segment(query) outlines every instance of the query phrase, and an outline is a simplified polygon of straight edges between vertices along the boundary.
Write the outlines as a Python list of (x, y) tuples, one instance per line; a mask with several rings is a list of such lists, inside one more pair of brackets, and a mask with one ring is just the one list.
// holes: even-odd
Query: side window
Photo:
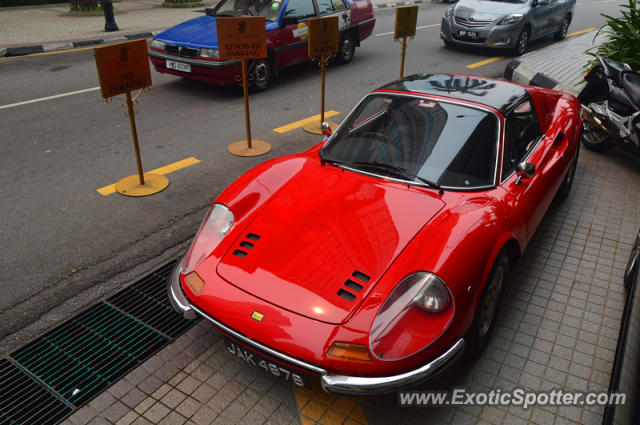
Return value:
[(503, 156), (502, 173), (503, 178), (512, 173), (515, 169), (518, 163), (522, 161), (531, 151), (534, 147), (542, 134), (538, 118), (531, 100), (526, 100), (517, 106), (505, 119), (505, 135)]
[(332, 0), (318, 0), (318, 3), (319, 15), (322, 15), (334, 12), (334, 6)]
[(284, 16), (292, 16), (301, 19), (311, 17), (316, 15), (314, 5), (312, 0), (289, 0)]

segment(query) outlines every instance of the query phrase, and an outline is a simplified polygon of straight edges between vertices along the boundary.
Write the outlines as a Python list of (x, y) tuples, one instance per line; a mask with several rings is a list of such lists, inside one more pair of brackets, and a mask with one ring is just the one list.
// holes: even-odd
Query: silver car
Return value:
[(460, 0), (446, 11), (442, 19), (440, 36), (446, 46), (455, 45), (479, 47), (510, 48), (517, 55), (523, 54), (531, 40), (553, 35), (556, 40), (562, 40), (566, 35), (573, 15), (576, 0), (526, 0), (522, 1), (514, 0)]

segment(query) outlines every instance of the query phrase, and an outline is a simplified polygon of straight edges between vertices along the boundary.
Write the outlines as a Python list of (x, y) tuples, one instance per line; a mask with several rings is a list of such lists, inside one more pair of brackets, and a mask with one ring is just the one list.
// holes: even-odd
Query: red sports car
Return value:
[(569, 192), (578, 160), (580, 105), (576, 98), (565, 93), (492, 79), (460, 75), (436, 74), (412, 76), (381, 87), (364, 98), (333, 134), (307, 152), (269, 160), (243, 175), (220, 195), (211, 206), (190, 249), (172, 276), (169, 291), (174, 308), (189, 317), (200, 314), (224, 332), (228, 350), (248, 363), (300, 385), (307, 385), (309, 375), (319, 375), (324, 390), (348, 394), (388, 392), (432, 378), (450, 366), (466, 350), (477, 353), (488, 343), (508, 268), (522, 253), (555, 196), (563, 199)]

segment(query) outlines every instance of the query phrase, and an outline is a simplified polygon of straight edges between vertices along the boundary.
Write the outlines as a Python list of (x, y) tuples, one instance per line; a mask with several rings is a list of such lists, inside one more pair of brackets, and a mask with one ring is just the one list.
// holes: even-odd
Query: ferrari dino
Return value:
[(309, 376), (319, 376), (322, 387), (329, 392), (352, 394), (389, 392), (431, 379), (445, 371), (465, 352), (478, 354), (487, 344), (495, 322), (507, 271), (523, 252), (554, 198), (565, 198), (569, 194), (577, 164), (581, 122), (579, 101), (569, 94), (487, 78), (446, 74), (414, 75), (381, 87), (365, 97), (334, 132), (308, 151), (268, 160), (240, 177), (214, 200), (189, 250), (172, 275), (169, 292), (174, 308), (188, 317), (203, 316), (223, 332), (229, 352), (253, 366), (302, 386), (310, 384)]

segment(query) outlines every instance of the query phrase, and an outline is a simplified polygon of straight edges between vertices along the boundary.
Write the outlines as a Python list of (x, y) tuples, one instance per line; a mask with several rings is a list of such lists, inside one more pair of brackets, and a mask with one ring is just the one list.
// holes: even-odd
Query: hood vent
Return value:
[[(248, 253), (247, 251), (254, 247), (255, 243), (247, 241), (248, 240), (244, 240), (240, 242), (239, 246), (245, 249), (238, 249), (234, 250), (232, 254), (241, 258), (247, 257)], [(252, 233), (246, 234), (246, 238), (251, 240), (255, 242), (260, 239), (260, 235)]]
[[(360, 292), (364, 288), (363, 284), (357, 282), (351, 279), (347, 279), (344, 286), (356, 292)], [(338, 292), (338, 296), (342, 297), (351, 302), (355, 300), (356, 294), (341, 287)], [(356, 270), (352, 274), (353, 277), (364, 283), (368, 282), (371, 278), (369, 276), (363, 273)]]

